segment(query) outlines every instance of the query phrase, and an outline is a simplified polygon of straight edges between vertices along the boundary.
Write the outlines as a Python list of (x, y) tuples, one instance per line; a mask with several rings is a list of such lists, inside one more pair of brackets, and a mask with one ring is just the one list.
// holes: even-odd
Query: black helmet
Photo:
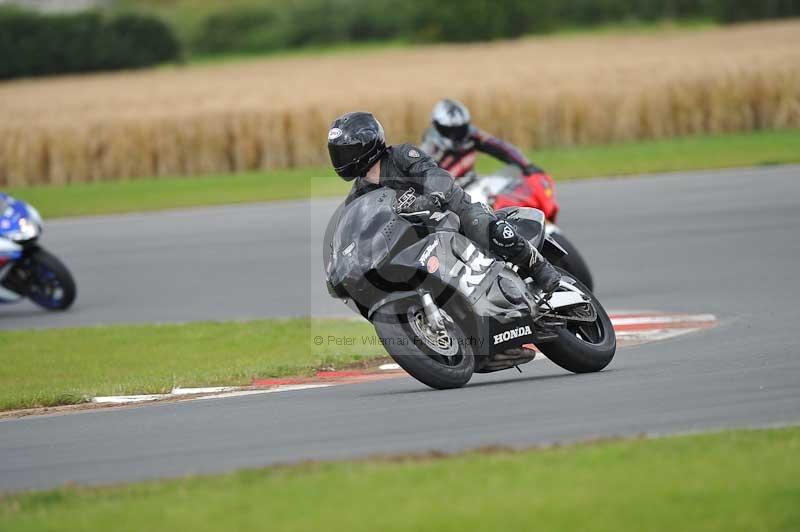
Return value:
[(457, 100), (448, 99), (444, 99), (435, 104), (432, 114), (432, 123), (434, 127), (442, 137), (449, 139), (455, 143), (461, 143), (466, 139), (469, 132), (470, 122), (470, 113), (466, 106)]
[(328, 148), (332, 164), (337, 174), (346, 181), (366, 175), (367, 171), (380, 159), (386, 149), (384, 129), (380, 123), (370, 112), (351, 112), (338, 117), (333, 123), (328, 133)]

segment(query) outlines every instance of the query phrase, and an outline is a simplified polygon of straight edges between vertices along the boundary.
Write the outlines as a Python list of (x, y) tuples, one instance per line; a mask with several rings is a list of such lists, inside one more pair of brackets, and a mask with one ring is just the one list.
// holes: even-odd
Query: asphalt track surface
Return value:
[[(145, 406), (0, 421), (0, 490), (49, 487), (68, 482), (109, 483), (316, 459), (339, 459), (389, 453), (457, 450), (495, 444), (521, 446), (606, 436), (800, 423), (800, 359), (797, 355), (800, 287), (800, 167), (787, 166), (561, 184), (562, 227), (588, 259), (598, 284), (597, 294), (610, 310), (634, 309), (716, 314), (721, 324), (714, 329), (668, 341), (621, 349), (606, 372), (574, 376), (543, 360), (523, 367), (525, 373), (507, 372), (475, 377), (466, 389), (432, 392), (410, 378), (279, 394)], [(323, 298), (318, 267), (319, 251), (308, 239), (319, 232), (335, 201), (202, 209), (156, 214), (55, 221), (49, 224), (46, 242), (76, 270), (81, 291), (75, 312), (52, 316), (27, 306), (7, 307), (0, 312), (2, 327), (45, 327), (95, 323), (246, 318), (267, 316), (342, 313), (338, 303)]]

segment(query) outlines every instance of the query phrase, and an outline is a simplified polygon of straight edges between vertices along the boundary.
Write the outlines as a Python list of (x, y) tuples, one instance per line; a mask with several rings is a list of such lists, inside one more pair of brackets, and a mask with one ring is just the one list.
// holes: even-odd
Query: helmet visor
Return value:
[(469, 125), (465, 124), (457, 126), (445, 126), (437, 123), (436, 126), (437, 131), (444, 137), (456, 142), (460, 142), (466, 139), (469, 131)]
[(374, 150), (377, 143), (377, 138), (366, 144), (359, 143), (345, 144), (329, 144), (328, 148), (332, 164), (337, 174), (343, 177), (360, 177), (359, 173), (365, 173), (367, 169), (362, 168)]
[(349, 144), (329, 145), (328, 147), (331, 160), (333, 167), (336, 169), (342, 168), (357, 161), (365, 150), (363, 145), (359, 143), (355, 144)]

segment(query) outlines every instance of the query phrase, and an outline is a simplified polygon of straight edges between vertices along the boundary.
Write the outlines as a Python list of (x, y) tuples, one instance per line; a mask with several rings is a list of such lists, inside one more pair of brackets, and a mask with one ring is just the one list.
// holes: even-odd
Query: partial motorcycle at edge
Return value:
[(42, 247), (38, 242), (43, 230), (42, 218), (34, 207), (5, 193), (0, 193), (0, 303), (12, 303), (27, 298), (36, 304), (48, 310), (66, 310), (73, 304), (77, 293), (74, 278), (62, 261)]

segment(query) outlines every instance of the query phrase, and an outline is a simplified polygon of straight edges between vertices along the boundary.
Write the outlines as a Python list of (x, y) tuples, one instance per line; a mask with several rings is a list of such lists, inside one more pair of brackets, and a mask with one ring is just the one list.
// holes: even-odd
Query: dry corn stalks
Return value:
[(562, 146), (800, 126), (800, 22), (791, 21), (703, 31), (637, 36), (594, 36), (533, 39), (484, 45), (446, 46), (314, 58), (272, 59), (210, 67), (196, 67), (0, 83), (0, 186), (86, 182), (153, 176), (227, 172), (326, 164), (325, 133), (332, 118), (345, 110), (370, 109), (380, 117), (393, 141), (416, 141), (426, 124), (432, 103), (442, 96), (460, 97), (471, 107), (477, 124), (523, 147)]

